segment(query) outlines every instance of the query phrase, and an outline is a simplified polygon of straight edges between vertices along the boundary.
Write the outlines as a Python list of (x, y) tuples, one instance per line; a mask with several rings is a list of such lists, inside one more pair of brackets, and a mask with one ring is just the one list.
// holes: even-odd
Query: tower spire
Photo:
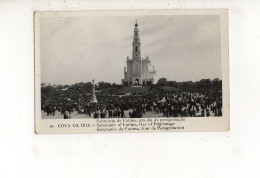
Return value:
[(140, 42), (139, 33), (137, 19), (136, 20), (134, 31), (133, 44), (132, 42), (133, 48), (132, 59), (137, 60), (141, 60), (141, 53), (140, 48), (141, 44)]

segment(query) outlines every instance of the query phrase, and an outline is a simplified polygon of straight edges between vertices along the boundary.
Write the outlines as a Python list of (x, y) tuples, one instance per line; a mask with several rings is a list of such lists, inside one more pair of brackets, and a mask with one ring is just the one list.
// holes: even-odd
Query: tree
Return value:
[(211, 84), (211, 83), (210, 79), (201, 79), (200, 81), (200, 85), (205, 86), (210, 86)]
[(93, 86), (92, 82), (86, 82), (88, 83), (84, 83), (84, 89), (86, 89), (86, 91), (92, 91), (92, 86)]
[(172, 87), (177, 87), (177, 82), (175, 81), (168, 81), (168, 85)]
[(111, 86), (111, 83), (106, 82), (102, 81), (98, 83), (98, 86), (101, 88), (107, 88)]
[(105, 82), (103, 81), (99, 82), (98, 81), (98, 85), (100, 88), (104, 88), (105, 84)]
[(157, 83), (157, 85), (162, 86), (166, 86), (168, 83), (166, 78), (160, 78)]
[(212, 80), (213, 85), (217, 85), (221, 84), (221, 80), (218, 79), (220, 78), (216, 78)]

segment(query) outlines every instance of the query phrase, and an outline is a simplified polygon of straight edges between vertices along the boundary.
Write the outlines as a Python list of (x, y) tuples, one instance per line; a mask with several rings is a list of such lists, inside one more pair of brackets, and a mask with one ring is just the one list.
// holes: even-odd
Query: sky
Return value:
[(41, 72), (41, 82), (55, 84), (72, 84), (82, 82), (90, 82), (93, 78), (97, 82), (102, 81), (120, 84), (123, 77), (123, 73), (126, 62), (127, 56), (132, 57), (132, 49), (133, 33), (135, 21), (137, 19), (141, 44), (141, 53), (142, 57), (148, 56), (157, 71), (156, 80), (164, 76), (169, 81), (196, 81), (202, 79), (208, 79), (221, 78), (221, 68), (220, 21), (219, 16), (213, 15), (173, 15), (169, 16), (161, 15), (159, 16), (114, 16), (70, 17), (42, 17), (40, 20), (40, 50)]

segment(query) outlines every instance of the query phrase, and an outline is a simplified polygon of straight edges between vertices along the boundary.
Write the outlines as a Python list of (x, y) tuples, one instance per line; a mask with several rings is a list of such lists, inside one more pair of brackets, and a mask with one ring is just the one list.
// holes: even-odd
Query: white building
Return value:
[(134, 30), (134, 35), (132, 45), (133, 49), (132, 54), (132, 59), (130, 59), (128, 55), (127, 58), (127, 66), (124, 70), (124, 79), (122, 79), (122, 83), (124, 86), (141, 85), (146, 85), (153, 84), (154, 82), (154, 77), (156, 74), (155, 67), (151, 66), (151, 62), (148, 56), (144, 57), (146, 58), (141, 58), (141, 44), (139, 36), (138, 24), (136, 22)]

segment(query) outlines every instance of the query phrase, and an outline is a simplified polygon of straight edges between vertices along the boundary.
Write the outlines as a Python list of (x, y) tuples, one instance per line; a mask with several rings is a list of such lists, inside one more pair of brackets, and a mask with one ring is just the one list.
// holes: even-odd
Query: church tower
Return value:
[(127, 58), (126, 62), (127, 66), (124, 70), (124, 79), (122, 79), (122, 84), (125, 86), (141, 86), (141, 85), (145, 86), (150, 85), (154, 83), (154, 76), (156, 73), (155, 68), (151, 69), (151, 62), (148, 56), (145, 57), (147, 58), (142, 58), (141, 55), (141, 44), (139, 36), (139, 31), (137, 21), (136, 21), (134, 29), (134, 33), (132, 45), (132, 58), (131, 58), (127, 56)]
[(134, 60), (141, 60), (141, 49), (140, 51), (141, 47), (140, 49), (141, 44), (139, 36), (139, 33), (137, 21), (136, 20), (134, 31), (133, 44), (132, 42), (133, 47), (132, 58)]

